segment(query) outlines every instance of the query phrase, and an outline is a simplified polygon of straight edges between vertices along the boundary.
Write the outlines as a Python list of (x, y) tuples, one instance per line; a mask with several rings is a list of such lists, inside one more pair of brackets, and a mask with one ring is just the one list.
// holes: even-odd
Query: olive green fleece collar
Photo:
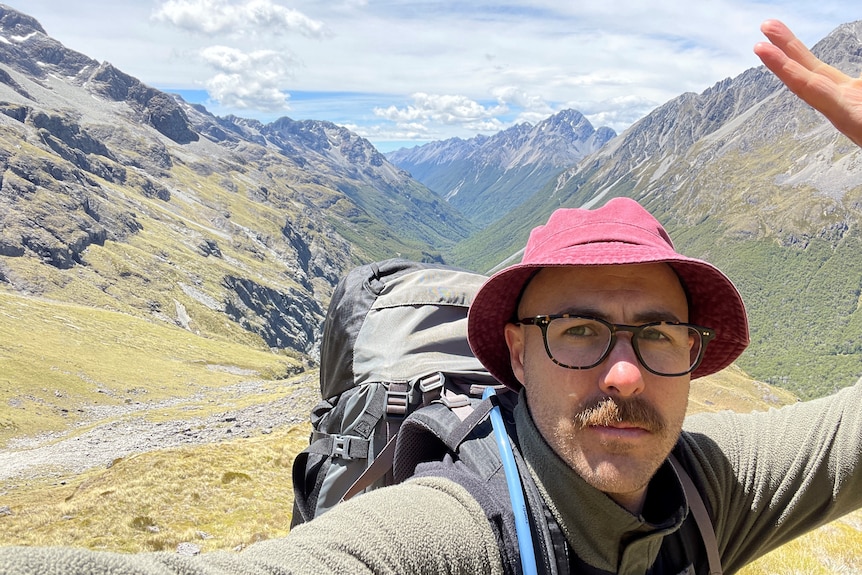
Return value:
[(547, 504), (560, 525), (573, 549), (581, 559), (593, 567), (613, 573), (644, 573), (656, 559), (664, 536), (679, 529), (688, 511), (682, 488), (676, 475), (667, 462), (661, 467), (649, 485), (647, 504), (654, 522), (649, 522), (641, 516), (635, 516), (602, 492), (589, 485), (562, 460), (549, 446), (536, 428), (522, 391), (515, 417), (519, 444), (525, 459)]

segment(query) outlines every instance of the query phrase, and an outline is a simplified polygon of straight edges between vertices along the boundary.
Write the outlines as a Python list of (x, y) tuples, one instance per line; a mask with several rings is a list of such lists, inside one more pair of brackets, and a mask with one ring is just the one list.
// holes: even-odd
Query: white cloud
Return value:
[(235, 48), (224, 46), (212, 46), (201, 50), (200, 54), (203, 60), (219, 72), (205, 82), (211, 98), (217, 101), (223, 106), (242, 109), (255, 109), (270, 112), (289, 109), (288, 102), (289, 95), (280, 89), (292, 75), (293, 59), (289, 55), (272, 50), (259, 50), (247, 53)]
[(278, 35), (288, 32), (296, 32), (316, 39), (328, 34), (323, 23), (308, 17), (297, 10), (279, 5), (271, 0), (247, 0), (238, 4), (223, 0), (166, 0), (153, 13), (154, 20), (171, 24), (182, 29), (211, 36), (223, 34), (243, 35), (267, 32)]
[(232, 46), (220, 44), (201, 48), (196, 51), (204, 63), (216, 70), (216, 74), (198, 81), (207, 88), (211, 100), (226, 108), (271, 113), (289, 109), (286, 88), (295, 77), (294, 70), (300, 65), (290, 50), (280, 45), (278, 38), (288, 33), (296, 33), (307, 38), (318, 39), (328, 34), (324, 24), (295, 9), (286, 7), (273, 0), (165, 0), (152, 14), (153, 21), (169, 24), (184, 31), (195, 33), (224, 42), (232, 41)]
[[(230, 112), (263, 119), (274, 109), (283, 110), (290, 90), (292, 110), (303, 117), (359, 126), (365, 136), (422, 140), (470, 137), (508, 127), (515, 122), (537, 122), (566, 107), (581, 111), (596, 127), (606, 125), (619, 132), (657, 106), (686, 91), (697, 92), (760, 63), (750, 49), (762, 37), (757, 26), (767, 17), (783, 18), (806, 44), (812, 45), (839, 24), (858, 17), (858, 0), (836, 0), (764, 2), (757, 0), (673, 0), (570, 3), (548, 0), (489, 2), (329, 0), (75, 0), (1, 0), (37, 18), (53, 38), (98, 60), (109, 60), (120, 69), (155, 87), (186, 90), (207, 87), (213, 100), (238, 106)], [(236, 53), (214, 48), (215, 44), (232, 48)]]
[(548, 115), (554, 112), (551, 107), (540, 95), (532, 95), (523, 90), (513, 86), (493, 88), (491, 92), (501, 105), (508, 105), (510, 104), (531, 112)]
[(486, 107), (475, 101), (462, 95), (442, 95), (428, 94), (419, 92), (412, 95), (413, 104), (403, 108), (399, 108), (393, 105), (386, 108), (374, 108), (375, 115), (397, 123), (412, 122), (419, 120), (431, 121), (446, 124), (462, 124), (491, 119), (508, 110), (504, 105)]

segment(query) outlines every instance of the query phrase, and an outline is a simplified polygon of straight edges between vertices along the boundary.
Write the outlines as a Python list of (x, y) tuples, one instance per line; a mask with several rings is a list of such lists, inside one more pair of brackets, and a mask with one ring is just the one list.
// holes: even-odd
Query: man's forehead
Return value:
[(625, 300), (629, 298), (637, 298), (642, 301), (651, 300), (655, 302), (667, 301), (669, 305), (675, 307), (686, 300), (685, 293), (677, 276), (670, 265), (663, 263), (649, 264), (634, 264), (603, 266), (566, 266), (542, 268), (532, 278), (523, 292), (519, 307), (549, 304), (557, 306), (553, 313), (573, 312), (594, 308), (598, 312), (603, 300)]

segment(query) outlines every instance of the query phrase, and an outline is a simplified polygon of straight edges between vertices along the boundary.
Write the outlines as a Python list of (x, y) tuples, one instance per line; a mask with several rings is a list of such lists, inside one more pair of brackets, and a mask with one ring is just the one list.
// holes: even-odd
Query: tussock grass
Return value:
[(738, 572), (742, 575), (854, 575), (862, 572), (862, 511), (858, 511), (788, 543)]
[(2, 497), (3, 505), (9, 505), (14, 515), (0, 518), (0, 543), (38, 546), (61, 545), (127, 552), (174, 550), (180, 542), (195, 542), (202, 550), (235, 549), (263, 539), (284, 535), (288, 532), (292, 509), (291, 464), (294, 454), (307, 444), (309, 426), (305, 424), (279, 430), (271, 434), (214, 444), (146, 453), (116, 461), (110, 468), (90, 471), (64, 481), (44, 480), (8, 490)]
[(753, 380), (735, 364), (718, 373), (694, 380), (691, 385), (688, 414), (706, 411), (730, 410), (742, 413), (754, 411), (762, 411), (796, 402), (797, 398), (791, 392)]
[(0, 446), (13, 437), (67, 429), (81, 421), (95, 407), (192, 397), (206, 390), (218, 390), (251, 378), (280, 379), (301, 369), (300, 363), (286, 355), (203, 337), (164, 322), (151, 322), (122, 313), (26, 297), (0, 292), (0, 404)]

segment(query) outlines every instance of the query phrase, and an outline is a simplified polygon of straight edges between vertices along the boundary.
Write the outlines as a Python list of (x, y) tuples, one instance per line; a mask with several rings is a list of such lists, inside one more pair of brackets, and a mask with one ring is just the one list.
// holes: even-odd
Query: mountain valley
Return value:
[[(862, 376), (862, 152), (760, 67), (720, 81), (701, 94), (686, 93), (662, 105), (620, 134), (591, 124), (578, 110), (564, 110), (536, 124), (518, 124), (497, 134), (436, 142), (383, 155), (359, 135), (330, 122), (282, 118), (268, 124), (240, 117), (220, 117), (57, 43), (35, 19), (0, 4), (0, 334), (0, 498), (0, 532), (26, 540), (45, 526), (66, 544), (77, 544), (91, 521), (96, 531), (121, 524), (128, 537), (121, 550), (169, 549), (199, 532), (182, 522), (194, 506), (253, 523), (255, 532), (214, 533), (206, 548), (234, 548), (283, 532), (290, 487), (289, 460), (308, 438), (308, 411), (316, 400), (322, 319), (337, 281), (354, 265), (391, 257), (450, 263), (486, 274), (518, 258), (529, 231), (558, 207), (593, 207), (615, 196), (634, 197), (665, 223), (681, 252), (718, 264), (741, 289), (751, 317), (752, 345), (734, 366), (693, 385), (690, 411), (766, 409), (830, 393)], [(862, 21), (841, 26), (814, 47), (815, 53), (851, 75), (862, 73)], [(165, 468), (177, 474), (149, 487), (167, 500), (161, 535), (151, 530), (154, 512), (132, 488), (147, 472)], [(205, 469), (214, 473), (213, 486), (182, 491), (188, 476)], [(260, 499), (261, 486), (282, 511), (273, 521), (249, 501)], [(251, 446), (254, 464), (237, 456), (216, 473), (222, 448), (239, 452)], [(248, 466), (267, 464), (267, 480), (255, 485)], [(251, 512), (242, 516), (232, 498), (240, 489)], [(105, 546), (103, 534), (87, 541)]]

